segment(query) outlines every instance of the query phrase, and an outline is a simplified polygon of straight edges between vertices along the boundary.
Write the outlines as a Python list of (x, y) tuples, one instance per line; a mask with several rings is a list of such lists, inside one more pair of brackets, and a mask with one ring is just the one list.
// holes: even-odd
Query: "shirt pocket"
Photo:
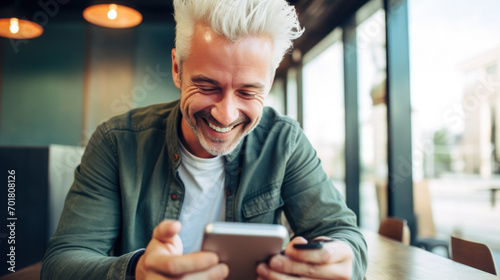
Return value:
[(246, 200), (243, 204), (242, 208), (242, 212), (243, 216), (247, 222), (258, 223), (279, 223), (281, 215), (281, 210), (277, 211), (279, 209), (285, 204), (281, 196), (281, 190), (278, 184), (268, 186), (269, 191), (261, 193)]

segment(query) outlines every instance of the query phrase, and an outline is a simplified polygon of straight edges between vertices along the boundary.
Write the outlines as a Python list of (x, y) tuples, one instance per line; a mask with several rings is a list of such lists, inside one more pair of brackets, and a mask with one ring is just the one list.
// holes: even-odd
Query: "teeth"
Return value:
[(216, 126), (210, 122), (208, 122), (209, 126), (209, 127), (218, 132), (223, 133), (228, 132), (232, 130), (234, 126), (230, 127), (223, 128)]

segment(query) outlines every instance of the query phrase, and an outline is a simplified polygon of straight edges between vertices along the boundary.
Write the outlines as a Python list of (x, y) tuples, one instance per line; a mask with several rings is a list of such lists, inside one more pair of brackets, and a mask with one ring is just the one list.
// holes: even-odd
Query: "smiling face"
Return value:
[(268, 94), (271, 87), (274, 72), (271, 66), (272, 42), (267, 36), (249, 36), (234, 43), (215, 33), (205, 25), (198, 24), (195, 28), (188, 56), (182, 63), (182, 72), (176, 60), (175, 49), (172, 51), (173, 77), (175, 85), (181, 90), (180, 106), (182, 114), (181, 128), (182, 134), (181, 140), (188, 150), (196, 156), (205, 158), (227, 154), (233, 150), (245, 135), (258, 125), (264, 104), (264, 97)]

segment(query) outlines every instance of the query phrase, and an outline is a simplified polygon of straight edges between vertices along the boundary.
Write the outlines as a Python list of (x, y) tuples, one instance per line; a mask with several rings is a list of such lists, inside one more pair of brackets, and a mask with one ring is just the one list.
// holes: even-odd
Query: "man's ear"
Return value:
[(176, 55), (176, 48), (172, 49), (172, 75), (173, 81), (175, 85), (178, 89), (181, 89), (181, 79), (179, 69), (180, 71), (179, 66), (177, 62)]

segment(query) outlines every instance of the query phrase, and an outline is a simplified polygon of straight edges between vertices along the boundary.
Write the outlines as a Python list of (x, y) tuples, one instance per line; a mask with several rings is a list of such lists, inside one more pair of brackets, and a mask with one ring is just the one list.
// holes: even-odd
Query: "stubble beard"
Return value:
[[(197, 113), (191, 116), (187, 113), (185, 109), (181, 109), (182, 114), (184, 118), (193, 131), (204, 150), (212, 155), (217, 156), (223, 156), (229, 154), (236, 148), (243, 138), (255, 129), (258, 125), (261, 119), (261, 115), (259, 115), (255, 125), (251, 128), (232, 139), (232, 143), (228, 144), (226, 140), (218, 139), (207, 139), (204, 134), (200, 131), (195, 123), (199, 119), (196, 117)], [(239, 124), (242, 125), (249, 125), (247, 124)]]

